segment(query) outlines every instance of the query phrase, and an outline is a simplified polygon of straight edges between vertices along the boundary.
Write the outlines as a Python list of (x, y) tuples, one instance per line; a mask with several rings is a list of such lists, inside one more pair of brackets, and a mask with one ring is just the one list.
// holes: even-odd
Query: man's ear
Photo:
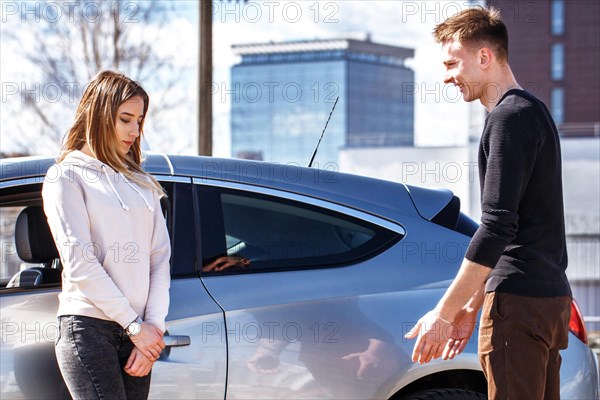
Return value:
[(479, 64), (482, 69), (486, 69), (489, 68), (494, 57), (494, 55), (491, 49), (487, 47), (484, 47), (480, 49), (479, 48), (478, 57)]

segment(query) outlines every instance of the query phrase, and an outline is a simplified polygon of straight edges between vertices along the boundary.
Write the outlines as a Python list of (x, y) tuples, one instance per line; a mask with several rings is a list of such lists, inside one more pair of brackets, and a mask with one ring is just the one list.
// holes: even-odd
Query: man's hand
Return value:
[(131, 376), (138, 377), (143, 377), (149, 374), (153, 366), (154, 362), (150, 361), (137, 347), (134, 347), (126, 364), (124, 368), (125, 372)]
[[(490, 267), (464, 259), (456, 277), (435, 308), (423, 316), (405, 337), (410, 339), (417, 338), (412, 357), (413, 362), (419, 361), (421, 363), (428, 362), (443, 355), (452, 358), (463, 350), (474, 328), (477, 311), (482, 306), (484, 295), (484, 284), (491, 271)], [(462, 315), (463, 309), (470, 315)], [(440, 318), (440, 314), (444, 315), (447, 319)], [(455, 325), (448, 320), (456, 321)]]
[(137, 349), (139, 349), (146, 358), (153, 362), (157, 360), (165, 346), (163, 338), (163, 332), (157, 327), (152, 324), (145, 322), (141, 323), (141, 331), (136, 335), (131, 337), (131, 339)]
[(452, 359), (463, 351), (469, 341), (475, 327), (478, 309), (464, 308), (457, 314), (455, 323), (450, 323), (440, 318), (437, 310), (432, 310), (419, 320), (419, 322), (404, 336), (409, 339), (418, 338), (413, 351), (412, 360), (414, 362), (426, 363), (434, 359), (441, 357), (445, 360)]
[(457, 315), (452, 331), (444, 348), (442, 355), (442, 359), (447, 360), (452, 359), (463, 351), (468, 343), (476, 324), (477, 313), (478, 309), (463, 309)]
[(417, 341), (413, 350), (412, 358), (412, 362), (427, 363), (435, 358), (439, 358), (442, 354), (444, 347), (449, 341), (450, 335), (454, 328), (452, 324), (448, 321), (443, 320), (439, 315), (438, 310), (432, 310), (423, 316), (411, 330), (404, 337), (411, 339), (417, 337)]

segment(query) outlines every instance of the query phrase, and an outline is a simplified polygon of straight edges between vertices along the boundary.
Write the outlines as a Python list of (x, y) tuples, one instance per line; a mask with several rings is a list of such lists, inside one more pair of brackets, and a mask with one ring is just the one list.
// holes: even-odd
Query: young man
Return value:
[(560, 399), (559, 374), (561, 359), (558, 351), (567, 347), (571, 297), (570, 287), (565, 274), (567, 263), (562, 189), (560, 143), (555, 125), (545, 105), (531, 94), (520, 88), (508, 64), (508, 33), (498, 11), (479, 7), (462, 11), (439, 25), (434, 30), (435, 41), (441, 43), (446, 71), (444, 82), (458, 86), (466, 102), (479, 100), (488, 111), (479, 151), (479, 171), (481, 183), (481, 224), (471, 242), (457, 276), (434, 310), (426, 314), (407, 335), (408, 339), (418, 337), (413, 353), (413, 361), (428, 362), (434, 358), (451, 359), (464, 349), (473, 331), (478, 310), (483, 306), (479, 330), (479, 356), (488, 384), (488, 398), (493, 399)]

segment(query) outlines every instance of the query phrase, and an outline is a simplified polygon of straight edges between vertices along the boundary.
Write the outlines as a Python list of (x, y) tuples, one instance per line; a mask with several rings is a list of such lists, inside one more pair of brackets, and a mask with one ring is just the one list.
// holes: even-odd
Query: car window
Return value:
[(3, 188), (0, 191), (0, 222), (1, 226), (0, 241), (0, 287), (4, 287), (15, 275), (21, 271), (35, 267), (43, 267), (43, 264), (37, 263), (29, 263), (19, 258), (17, 251), (17, 245), (15, 235), (15, 227), (18, 216), (26, 207), (39, 207), (42, 205), (41, 192), (41, 183), (32, 183)]
[[(48, 286), (48, 284), (60, 285), (60, 274), (48, 274), (48, 269), (61, 267), (57, 259), (55, 265), (33, 264), (20, 259), (16, 250), (15, 227), (18, 216), (22, 210), (28, 207), (42, 207), (41, 193), (42, 183), (34, 183), (5, 187), (0, 190), (0, 222), (1, 226), (0, 243), (0, 288), (5, 288), (11, 279), (16, 276), (19, 272), (33, 268), (46, 268), (41, 271), (43, 277), (52, 276), (40, 285)], [(191, 195), (186, 195), (185, 190), (190, 190), (188, 184), (180, 184), (180, 189), (176, 191), (172, 182), (160, 182), (168, 195), (161, 203), (171, 238), (173, 238), (175, 220), (173, 216), (173, 202), (178, 198), (181, 211), (177, 225), (181, 232), (179, 236), (188, 238), (193, 237), (193, 228), (190, 228), (189, 216), (192, 212)], [(172, 240), (172, 263), (171, 274), (173, 278), (190, 276), (195, 273), (193, 265), (194, 250), (193, 243), (189, 244), (187, 240)], [(32, 285), (20, 284), (16, 286), (20, 289), (30, 289), (40, 284), (36, 283)]]
[(0, 208), (0, 222), (1, 226), (0, 241), (0, 248), (2, 253), (0, 259), (0, 281), (6, 283), (20, 270), (34, 266), (38, 264), (28, 264), (21, 260), (17, 255), (15, 237), (15, 226), (16, 220), (21, 211), (26, 207), (22, 206), (5, 206)]
[(161, 184), (167, 193), (169, 205), (166, 215), (167, 226), (169, 230), (171, 239), (171, 278), (185, 278), (193, 276), (197, 276), (196, 265), (196, 228), (191, 184), (187, 183), (175, 183), (160, 181)]
[(400, 235), (367, 221), (306, 203), (292, 201), (284, 198), (228, 189), (206, 187), (199, 188), (202, 238), (202, 273), (223, 273), (323, 267), (351, 264), (377, 253), (389, 244), (398, 240)]

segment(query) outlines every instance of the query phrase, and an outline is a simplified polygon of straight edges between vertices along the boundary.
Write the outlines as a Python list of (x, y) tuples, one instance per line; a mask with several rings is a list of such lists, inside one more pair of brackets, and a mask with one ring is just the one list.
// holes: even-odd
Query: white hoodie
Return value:
[(63, 267), (62, 280), (62, 292), (59, 297), (58, 315), (79, 315), (114, 321), (125, 327), (139, 316), (145, 321), (154, 324), (164, 331), (169, 302), (170, 270), (170, 241), (157, 193), (133, 183), (104, 163), (79, 151), (72, 151), (64, 160), (50, 168), (44, 181), (42, 193), (45, 214), (59, 252)]

